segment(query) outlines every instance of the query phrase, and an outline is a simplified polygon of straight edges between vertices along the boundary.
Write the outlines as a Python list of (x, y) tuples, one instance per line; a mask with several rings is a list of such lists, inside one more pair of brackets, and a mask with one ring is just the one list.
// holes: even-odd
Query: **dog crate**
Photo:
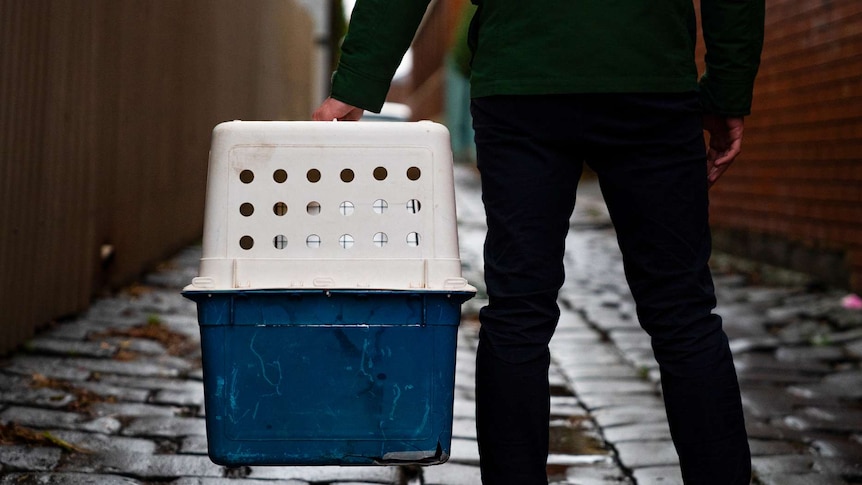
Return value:
[(202, 345), (208, 450), (214, 462), (229, 465), (270, 464), (300, 465), (346, 464), (441, 463), (448, 458), (451, 437), (455, 352), (461, 304), (476, 292), (460, 274), (451, 154), (447, 129), (435, 123), (261, 122), (227, 122), (215, 127), (211, 148), (200, 275), (182, 293), (197, 303)]

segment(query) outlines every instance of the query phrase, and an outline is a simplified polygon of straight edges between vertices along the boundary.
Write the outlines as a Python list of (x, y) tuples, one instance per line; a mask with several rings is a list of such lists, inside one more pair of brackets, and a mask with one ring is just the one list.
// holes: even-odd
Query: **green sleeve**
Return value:
[(765, 14), (765, 0), (701, 0), (702, 29), (707, 51), (705, 56), (706, 70), (700, 80), (701, 98), (705, 112), (728, 116), (742, 116), (750, 114), (754, 81), (758, 70), (763, 42)]
[(357, 0), (352, 13), (347, 34), (341, 48), (341, 54), (337, 69), (333, 76), (331, 96), (351, 105), (378, 113), (382, 107), (390, 86), (391, 80), (414, 36), (430, 0)]

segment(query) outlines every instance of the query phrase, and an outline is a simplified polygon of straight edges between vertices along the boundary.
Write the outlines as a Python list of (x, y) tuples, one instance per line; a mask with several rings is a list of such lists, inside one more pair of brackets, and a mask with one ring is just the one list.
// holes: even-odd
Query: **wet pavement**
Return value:
[[(225, 467), (213, 464), (206, 455), (202, 374), (195, 306), (178, 293), (196, 274), (200, 248), (189, 248), (136, 284), (112, 297), (97, 300), (86, 314), (46, 329), (16, 353), (0, 361), (0, 484), (135, 484), (168, 483), (179, 485), (264, 484), (280, 485), (331, 484), (479, 485), (475, 432), (473, 364), (478, 326), (476, 315), (484, 300), (481, 285), (483, 218), (476, 174), (463, 166), (456, 171), (460, 239), (465, 275), (481, 292), (464, 306), (458, 341), (452, 450), (449, 463), (426, 467)], [(647, 338), (637, 324), (612, 228), (594, 182), (583, 185), (567, 243), (567, 282), (559, 297), (563, 313), (553, 342), (551, 444), (548, 469), (552, 482), (585, 485), (616, 484), (681, 484), (661, 399), (658, 373)], [(736, 356), (754, 459), (755, 483), (763, 485), (862, 484), (862, 311), (841, 308), (842, 292), (808, 289), (802, 284), (775, 286), (754, 283), (762, 275), (731, 272), (717, 256), (716, 273), (719, 307)]]

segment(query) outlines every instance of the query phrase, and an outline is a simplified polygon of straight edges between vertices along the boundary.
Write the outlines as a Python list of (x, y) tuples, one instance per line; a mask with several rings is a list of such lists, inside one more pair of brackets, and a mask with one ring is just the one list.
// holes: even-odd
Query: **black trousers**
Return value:
[(549, 343), (558, 321), (557, 293), (564, 281), (564, 244), (584, 162), (596, 172), (616, 230), (629, 286), (635, 300), (639, 321), (649, 335), (660, 369), (664, 396), (672, 437), (679, 456), (686, 485), (741, 485), (750, 483), (751, 465), (737, 379), (721, 318), (712, 312), (716, 302), (708, 261), (711, 251), (705, 154), (700, 107), (695, 93), (674, 94), (593, 94), (489, 97), (473, 99), (472, 110), (488, 231), (485, 246), (485, 276), (490, 302), (480, 313), (481, 328), (477, 360), (477, 423), (483, 485), (546, 485), (549, 413)]

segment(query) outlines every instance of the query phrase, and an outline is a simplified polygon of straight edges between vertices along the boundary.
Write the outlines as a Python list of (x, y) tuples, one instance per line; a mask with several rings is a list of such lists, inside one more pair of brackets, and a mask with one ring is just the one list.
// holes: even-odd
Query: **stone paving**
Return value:
[[(178, 294), (196, 273), (199, 248), (189, 248), (133, 286), (112, 297), (99, 299), (85, 315), (50, 326), (16, 353), (0, 359), (0, 484), (71, 484), (288, 485), (323, 484), (474, 485), (480, 483), (475, 432), (473, 366), (477, 329), (476, 315), (483, 302), (481, 279), (483, 218), (476, 174), (463, 166), (456, 171), (460, 235), (465, 275), (481, 290), (464, 308), (458, 343), (452, 451), (449, 463), (428, 467), (221, 467), (207, 459), (199, 337), (194, 304)], [(612, 228), (594, 183), (584, 182), (567, 244), (567, 282), (560, 296), (562, 315), (553, 343), (551, 445), (548, 468), (552, 483), (587, 485), (626, 484), (681, 484), (676, 455), (669, 438), (657, 371), (648, 340), (638, 326), (625, 282)], [(721, 312), (737, 360), (754, 457), (755, 483), (762, 485), (862, 484), (862, 312), (841, 308), (841, 292), (752, 284), (754, 275), (724, 271), (719, 261), (716, 277)]]

